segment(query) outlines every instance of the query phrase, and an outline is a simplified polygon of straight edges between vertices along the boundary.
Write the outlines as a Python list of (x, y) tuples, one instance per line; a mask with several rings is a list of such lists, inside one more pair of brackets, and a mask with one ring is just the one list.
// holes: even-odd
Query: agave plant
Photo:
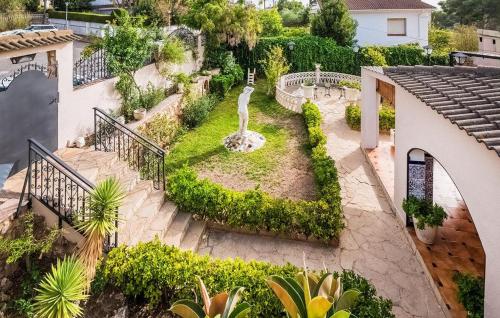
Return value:
[(282, 303), (291, 318), (349, 318), (351, 315), (349, 310), (355, 302), (361, 292), (353, 288), (344, 292), (342, 286), (340, 277), (335, 279), (334, 274), (326, 272), (321, 277), (314, 273), (308, 273), (306, 266), (304, 264), (304, 271), (299, 273), (296, 279), (290, 278), (286, 278), (276, 275), (272, 275), (267, 279), (267, 283)]
[(85, 268), (74, 256), (57, 261), (57, 265), (52, 267), (51, 271), (47, 273), (36, 290), (38, 294), (35, 296), (34, 311), (36, 317), (53, 318), (67, 318), (78, 317), (82, 315), (83, 311), (78, 303), (85, 300), (89, 297), (85, 293), (86, 285)]
[(104, 241), (107, 235), (111, 235), (116, 229), (117, 211), (125, 196), (125, 194), (116, 178), (108, 178), (97, 185), (90, 195), (90, 202), (89, 215), (86, 216), (84, 221), (77, 226), (84, 234), (85, 240), (79, 252), (79, 258), (86, 268), (87, 278), (89, 282), (93, 279), (97, 262), (103, 251), (104, 245)]
[(191, 300), (180, 300), (174, 303), (169, 310), (183, 318), (239, 318), (246, 317), (250, 311), (250, 305), (245, 302), (237, 304), (244, 289), (243, 287), (235, 287), (229, 294), (226, 292), (220, 293), (211, 298), (210, 297), (202, 280), (198, 277), (200, 290), (203, 302), (203, 306)]

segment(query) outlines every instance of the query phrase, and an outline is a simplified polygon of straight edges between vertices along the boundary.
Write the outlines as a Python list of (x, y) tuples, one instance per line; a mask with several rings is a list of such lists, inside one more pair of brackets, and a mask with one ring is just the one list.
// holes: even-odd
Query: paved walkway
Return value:
[(400, 226), (389, 206), (359, 147), (359, 132), (350, 131), (344, 120), (344, 105), (331, 102), (319, 105), (324, 117), (323, 128), (328, 138), (327, 149), (335, 160), (339, 171), (344, 210), (347, 226), (341, 235), (339, 248), (325, 247), (299, 242), (222, 232), (211, 232), (200, 249), (201, 253), (223, 258), (237, 256), (247, 260), (252, 259), (269, 261), (278, 264), (289, 262), (300, 266), (303, 252), (307, 254), (308, 264), (311, 268), (321, 269), (325, 266), (331, 270), (351, 269), (372, 281), (380, 295), (392, 299), (394, 305), (393, 310), (397, 317), (420, 317), (439, 318), (444, 317), (429, 283)]

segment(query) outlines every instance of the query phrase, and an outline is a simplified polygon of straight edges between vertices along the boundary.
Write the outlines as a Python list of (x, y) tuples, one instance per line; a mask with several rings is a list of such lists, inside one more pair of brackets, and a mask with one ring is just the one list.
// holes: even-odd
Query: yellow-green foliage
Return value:
[(282, 48), (278, 46), (273, 46), (266, 54), (266, 58), (261, 63), (263, 67), (267, 82), (267, 94), (273, 96), (275, 93), (275, 87), (277, 82), (281, 76), (285, 74), (289, 71), (290, 67), (285, 56)]
[(454, 28), (453, 35), (453, 46), (456, 50), (465, 51), (478, 51), (479, 47), (479, 42), (477, 34), (477, 29), (473, 26), (459, 25)]
[[(382, 132), (387, 132), (391, 129), (395, 129), (395, 111), (392, 106), (387, 104), (383, 104), (379, 110), (379, 130)], [(350, 128), (356, 130), (360, 130), (361, 126), (361, 107), (357, 104), (351, 104), (345, 108), (345, 118), (347, 123)]]
[(180, 125), (167, 114), (165, 113), (154, 115), (154, 117), (143, 125), (138, 128), (138, 130), (141, 134), (161, 147), (161, 148), (166, 149), (170, 144), (173, 140), (177, 134)]
[[(158, 239), (147, 243), (140, 243), (134, 247), (120, 246), (111, 250), (105, 262), (99, 271), (97, 278), (103, 284), (110, 284), (118, 288), (126, 295), (132, 298), (144, 299), (152, 305), (156, 305), (162, 302), (167, 306), (179, 299), (193, 298), (193, 291), (198, 282), (197, 277), (201, 277), (206, 285), (208, 291), (213, 294), (229, 290), (239, 286), (244, 287), (243, 299), (252, 305), (251, 317), (283, 317), (282, 307), (278, 299), (274, 297), (272, 291), (266, 285), (265, 280), (272, 275), (278, 275), (284, 277), (294, 277), (299, 271), (298, 267), (288, 264), (282, 266), (274, 265), (266, 262), (252, 261), (247, 262), (240, 259), (218, 259), (200, 255), (160, 243)], [(376, 296), (376, 290), (366, 279), (350, 271), (333, 274), (341, 277), (345, 291), (352, 288), (358, 289), (361, 293), (351, 312), (359, 318), (390, 318), (394, 317), (391, 311), (392, 304), (389, 300)], [(325, 264), (329, 266), (334, 264)]]

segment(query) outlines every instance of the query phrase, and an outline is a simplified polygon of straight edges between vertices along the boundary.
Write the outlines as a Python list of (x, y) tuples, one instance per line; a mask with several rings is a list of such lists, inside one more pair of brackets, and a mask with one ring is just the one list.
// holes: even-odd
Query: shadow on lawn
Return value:
[(209, 151), (196, 155), (191, 156), (186, 159), (185, 161), (181, 162), (177, 161), (173, 163), (165, 164), (165, 169), (167, 173), (169, 173), (176, 170), (180, 168), (185, 164), (188, 164), (189, 166), (193, 166), (199, 163), (207, 160), (211, 158), (212, 157), (216, 156), (228, 151), (224, 146), (224, 145), (221, 144), (214, 148)]

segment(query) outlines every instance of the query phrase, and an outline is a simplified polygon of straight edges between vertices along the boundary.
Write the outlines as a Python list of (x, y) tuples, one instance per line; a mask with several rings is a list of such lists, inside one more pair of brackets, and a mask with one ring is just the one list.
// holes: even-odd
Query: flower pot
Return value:
[(314, 99), (314, 93), (315, 85), (307, 85), (303, 84), (301, 85), (303, 92), (304, 98), (309, 99)]
[(134, 115), (134, 119), (138, 121), (143, 119), (146, 115), (147, 110), (144, 108), (141, 108), (134, 110), (133, 115)]
[(414, 225), (416, 233), (417, 238), (424, 243), (429, 245), (433, 244), (436, 238), (437, 234), (438, 227), (436, 226), (427, 226), (427, 224), (423, 230), (418, 229), (416, 225), (418, 221), (414, 218), (413, 218)]

